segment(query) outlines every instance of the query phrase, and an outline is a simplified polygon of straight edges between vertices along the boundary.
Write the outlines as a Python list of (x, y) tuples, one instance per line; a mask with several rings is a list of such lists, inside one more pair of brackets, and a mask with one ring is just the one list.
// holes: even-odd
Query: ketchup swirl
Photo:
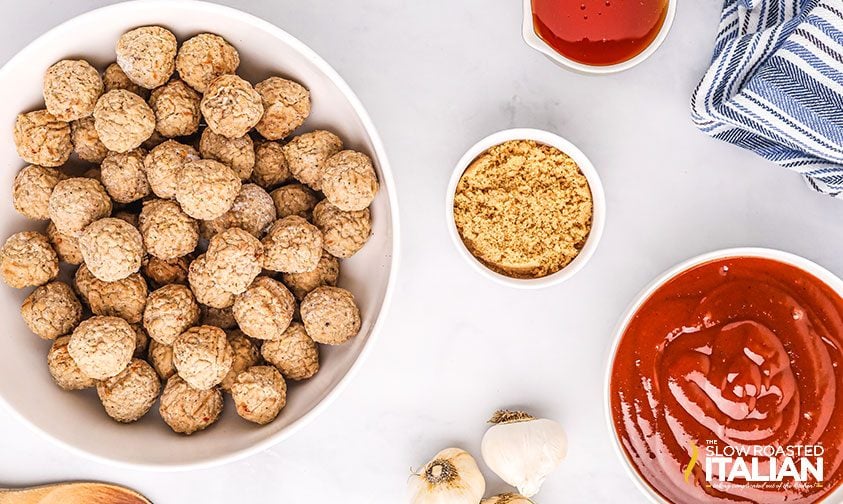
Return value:
[[(622, 336), (613, 363), (611, 383), (611, 406), (615, 429), (628, 459), (647, 483), (666, 499), (678, 504), (711, 502), (814, 503), (831, 493), (842, 481), (841, 460), (843, 453), (843, 384), (838, 366), (843, 346), (843, 299), (825, 283), (799, 268), (773, 260), (750, 257), (737, 257), (705, 263), (677, 275), (655, 291), (636, 312)], [(726, 485), (720, 484), (726, 477), (715, 463), (711, 465), (713, 481), (707, 481), (705, 472), (708, 447), (715, 446), (721, 455), (725, 447), (751, 454), (760, 452), (757, 473), (768, 474), (783, 466), (785, 454), (773, 455), (774, 465), (770, 467), (770, 449), (821, 445), (824, 479), (788, 485), (757, 483), (738, 478)], [(690, 464), (695, 451), (699, 461)]]

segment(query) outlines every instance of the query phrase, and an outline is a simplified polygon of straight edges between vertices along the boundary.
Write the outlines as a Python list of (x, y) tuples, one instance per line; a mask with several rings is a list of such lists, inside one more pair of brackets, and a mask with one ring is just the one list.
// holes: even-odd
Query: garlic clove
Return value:
[(539, 490), (546, 477), (560, 464), (567, 454), (567, 437), (563, 428), (556, 421), (535, 418), (525, 412), (503, 410), (496, 412), (489, 422), (495, 424), (488, 429), (482, 440), (481, 450), (484, 461), (491, 470), (507, 483), (517, 488), (520, 494), (528, 498), (534, 496)]
[(456, 448), (448, 448), (441, 451), (418, 473), (412, 475), (408, 484), (409, 504), (477, 504), (482, 498), (485, 492), (485, 481), (474, 458), (466, 451)]
[(513, 493), (506, 493), (487, 498), (482, 500), (480, 504), (534, 504), (531, 500), (521, 495)]

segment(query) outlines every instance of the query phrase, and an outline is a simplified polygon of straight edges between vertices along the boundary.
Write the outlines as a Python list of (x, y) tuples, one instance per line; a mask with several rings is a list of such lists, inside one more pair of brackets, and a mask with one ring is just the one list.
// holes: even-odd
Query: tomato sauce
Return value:
[[(706, 263), (682, 272), (661, 286), (641, 305), (624, 331), (615, 354), (610, 385), (612, 421), (626, 456), (641, 476), (657, 492), (672, 503), (747, 502), (770, 503), (811, 503), (824, 499), (840, 485), (843, 474), (843, 370), (839, 366), (843, 357), (843, 298), (815, 276), (793, 266), (765, 258), (735, 257)], [(821, 450), (822, 478), (806, 470), (804, 480), (782, 472), (790, 459), (797, 469), (806, 461), (815, 467)], [(814, 456), (803, 459), (798, 454), (813, 446)], [(739, 471), (739, 453), (750, 474)], [(729, 460), (721, 465), (724, 453)]]
[(617, 64), (631, 59), (641, 53), (654, 41), (666, 19), (669, 0), (532, 0), (533, 20), (536, 34), (562, 55), (570, 59), (587, 65), (602, 66)]

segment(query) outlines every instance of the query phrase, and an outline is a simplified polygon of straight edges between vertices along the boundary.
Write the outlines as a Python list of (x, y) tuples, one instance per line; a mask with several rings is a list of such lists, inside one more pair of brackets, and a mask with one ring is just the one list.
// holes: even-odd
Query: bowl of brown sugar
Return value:
[(601, 236), (605, 220), (605, 198), (599, 176), (588, 158), (570, 142), (550, 132), (532, 129), (510, 129), (490, 135), (473, 146), (457, 164), (449, 186), (446, 207), (450, 234), (457, 249), (475, 270), (497, 282), (517, 288), (542, 288), (565, 281), (579, 271), (593, 255)]

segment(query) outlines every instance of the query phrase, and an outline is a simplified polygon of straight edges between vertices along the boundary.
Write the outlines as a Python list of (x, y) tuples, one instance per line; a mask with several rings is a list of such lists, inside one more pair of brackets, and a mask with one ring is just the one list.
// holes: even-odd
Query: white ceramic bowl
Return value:
[(142, 421), (126, 426), (107, 418), (93, 390), (78, 393), (64, 392), (52, 383), (45, 361), (50, 344), (29, 333), (18, 312), (22, 301), (31, 289), (21, 290), (0, 286), (0, 310), (5, 328), (0, 334), (0, 401), (27, 425), (73, 451), (103, 461), (150, 469), (184, 469), (217, 464), (260, 451), (293, 434), (327, 407), (360, 366), (372, 345), (388, 303), (397, 266), (398, 242), (397, 206), (394, 187), (383, 145), (366, 111), (349, 87), (329, 65), (305, 45), (282, 30), (258, 18), (230, 8), (204, 2), (156, 0), (118, 4), (89, 12), (58, 26), (31, 43), (0, 70), (0, 156), (7, 168), (0, 179), (0, 240), (23, 229), (44, 228), (44, 224), (27, 221), (12, 208), (11, 189), (16, 170), (25, 165), (16, 154), (12, 138), (13, 123), (18, 112), (42, 108), (41, 84), (44, 71), (55, 61), (69, 57), (83, 57), (101, 69), (114, 60), (115, 43), (123, 32), (141, 25), (160, 24), (174, 31), (180, 40), (203, 31), (220, 34), (238, 48), (242, 61), (239, 74), (254, 82), (276, 73), (302, 82), (312, 93), (313, 111), (302, 130), (327, 128), (338, 133), (348, 147), (366, 152), (373, 157), (382, 187), (372, 206), (373, 235), (360, 254), (342, 262), (340, 285), (354, 292), (362, 311), (362, 328), (358, 336), (343, 346), (322, 348), (320, 372), (311, 380), (290, 386), (287, 406), (276, 420), (263, 428), (238, 418), (229, 397), (222, 419), (208, 430), (187, 437), (174, 434), (157, 415), (157, 404)]
[[(606, 202), (601, 181), (597, 172), (587, 156), (570, 142), (559, 136), (544, 130), (521, 128), (501, 131), (484, 138), (471, 147), (457, 163), (449, 183), (446, 200), (446, 215), (449, 234), (460, 255), (479, 273), (500, 284), (521, 289), (535, 289), (547, 287), (566, 281), (582, 269), (594, 253), (601, 238), (605, 224)], [(579, 255), (570, 263), (558, 272), (537, 279), (521, 279), (505, 276), (489, 269), (470, 252), (462, 240), (454, 220), (454, 199), (457, 186), (464, 172), (477, 157), (491, 148), (511, 140), (530, 140), (559, 149), (574, 160), (587, 180), (591, 190), (593, 205), (592, 229)]]
[[(694, 257), (674, 266), (657, 277), (637, 295), (620, 319), (614, 331), (613, 341), (609, 354), (604, 381), (604, 409), (609, 433), (616, 454), (635, 485), (648, 500), (655, 504), (671, 504), (657, 493), (640, 475), (625, 454), (613, 421), (611, 405), (611, 381), (613, 364), (620, 341), (630, 322), (643, 303), (647, 301), (655, 291), (677, 275), (701, 264), (732, 257), (757, 257), (770, 259), (794, 266), (814, 276), (824, 282), (843, 297), (843, 281), (833, 273), (813, 262), (800, 256), (774, 249), (758, 248), (733, 248), (710, 252)], [(825, 498), (824, 502), (843, 502), (843, 486)]]
[(659, 48), (666, 38), (674, 21), (676, 10), (677, 0), (668, 0), (668, 8), (665, 19), (661, 28), (655, 39), (640, 53), (631, 59), (612, 65), (588, 65), (568, 58), (560, 54), (540, 37), (535, 30), (532, 9), (532, 0), (523, 0), (522, 37), (529, 46), (540, 52), (561, 67), (581, 73), (598, 75), (616, 73), (633, 68), (651, 56)]

